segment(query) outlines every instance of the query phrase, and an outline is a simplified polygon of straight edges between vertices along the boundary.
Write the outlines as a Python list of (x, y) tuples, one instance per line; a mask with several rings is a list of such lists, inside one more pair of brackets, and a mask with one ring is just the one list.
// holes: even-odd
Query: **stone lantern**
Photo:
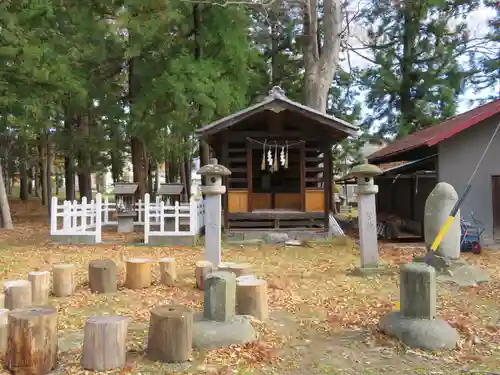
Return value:
[(377, 229), (375, 195), (378, 191), (378, 186), (374, 184), (374, 177), (381, 174), (382, 170), (377, 166), (365, 163), (354, 167), (350, 174), (357, 178), (357, 187), (356, 191), (358, 202), (358, 216), (360, 247), (360, 269), (361, 273), (379, 270), (379, 256), (377, 236)]
[(214, 267), (218, 267), (221, 262), (221, 215), (222, 217), (221, 196), (226, 192), (226, 188), (222, 183), (222, 177), (231, 175), (231, 171), (224, 166), (218, 164), (217, 159), (212, 158), (209, 164), (202, 166), (197, 173), (204, 177), (205, 185), (200, 188), (205, 197), (205, 260), (210, 261)]
[(138, 183), (128, 183), (123, 182), (119, 183), (116, 183), (114, 187), (116, 207), (116, 212), (118, 223), (118, 227), (117, 231), (120, 233), (128, 233), (133, 232), (134, 228), (133, 222), (137, 214), (135, 207), (136, 202), (135, 195), (138, 187)]

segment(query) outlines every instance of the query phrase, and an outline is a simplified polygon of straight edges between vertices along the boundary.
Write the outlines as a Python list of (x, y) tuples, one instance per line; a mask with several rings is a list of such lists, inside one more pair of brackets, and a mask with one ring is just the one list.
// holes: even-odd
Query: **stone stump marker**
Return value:
[(434, 268), (428, 266), (424, 263), (411, 263), (400, 266), (400, 295), (401, 311), (404, 317), (431, 319), (436, 318), (436, 303), (437, 299), (436, 288), (436, 273)]
[(204, 307), (204, 317), (207, 319), (221, 322), (225, 322), (234, 317), (236, 306), (236, 277), (233, 272), (221, 271), (217, 271), (207, 276), (205, 280)]
[(457, 345), (460, 338), (458, 332), (445, 321), (436, 317), (436, 272), (434, 268), (424, 263), (412, 263), (400, 266), (400, 286), (401, 310), (392, 312), (383, 316), (380, 320), (379, 325), (381, 331), (389, 335), (397, 338), (410, 347), (429, 350), (435, 350), (454, 349)]
[[(458, 199), (458, 195), (453, 186), (445, 182), (440, 182), (434, 188), (428, 197), (425, 204), (424, 225), (424, 235), (427, 248), (431, 246), (442, 226), (446, 220)], [(460, 209), (456, 215), (454, 221), (438, 247), (437, 252), (444, 258), (451, 260), (457, 260), (460, 256)]]
[(205, 260), (211, 262), (216, 268), (221, 262), (221, 218), (222, 214), (221, 197), (226, 191), (226, 187), (222, 185), (222, 177), (231, 175), (230, 169), (218, 164), (217, 159), (214, 158), (210, 160), (210, 164), (205, 165), (200, 168), (197, 173), (205, 177), (205, 185), (200, 188), (205, 197)]

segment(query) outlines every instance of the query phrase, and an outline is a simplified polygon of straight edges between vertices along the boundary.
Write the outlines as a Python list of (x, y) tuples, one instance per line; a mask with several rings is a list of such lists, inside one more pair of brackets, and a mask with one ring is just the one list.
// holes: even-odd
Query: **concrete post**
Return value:
[(361, 269), (368, 268), (377, 268), (379, 265), (379, 257), (377, 237), (376, 208), (375, 201), (375, 194), (378, 193), (378, 186), (373, 183), (373, 177), (382, 173), (381, 169), (375, 165), (363, 164), (354, 167), (351, 174), (357, 177), (358, 213), (358, 219), (360, 243), (360, 263)]
[(201, 190), (205, 197), (205, 260), (211, 262), (216, 268), (221, 262), (221, 197), (226, 191), (226, 187), (222, 185), (222, 177), (227, 176), (231, 174), (230, 170), (221, 165), (217, 164), (217, 159), (213, 158), (210, 163), (200, 168), (197, 173), (205, 177), (206, 185), (202, 186)]

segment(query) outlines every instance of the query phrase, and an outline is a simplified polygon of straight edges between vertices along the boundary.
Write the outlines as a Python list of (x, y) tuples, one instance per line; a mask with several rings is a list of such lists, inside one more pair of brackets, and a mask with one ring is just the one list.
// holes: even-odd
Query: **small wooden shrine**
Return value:
[(159, 186), (157, 193), (157, 196), (162, 198), (161, 199), (165, 202), (170, 204), (174, 204), (176, 202), (182, 202), (183, 192), (184, 186), (180, 183), (164, 183)]
[(288, 99), (279, 87), (274, 87), (263, 101), (244, 110), (205, 126), (196, 132), (208, 143), (221, 164), (229, 168), (233, 173), (224, 180), (228, 192), (223, 197), (224, 225), (226, 229), (265, 229), (328, 228), (329, 215), (333, 205), (333, 196), (332, 145), (347, 137), (356, 135), (357, 127), (337, 118), (322, 113)]
[(138, 188), (138, 183), (129, 183), (121, 182), (115, 184), (114, 188), (116, 207), (116, 212), (118, 223), (118, 232), (125, 233), (133, 232), (134, 229), (133, 222), (137, 215), (135, 194)]

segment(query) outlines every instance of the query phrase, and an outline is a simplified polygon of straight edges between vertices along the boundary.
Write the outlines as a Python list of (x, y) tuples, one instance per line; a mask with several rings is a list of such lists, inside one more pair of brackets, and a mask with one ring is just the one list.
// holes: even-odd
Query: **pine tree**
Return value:
[[(373, 56), (372, 65), (364, 72), (364, 83), (369, 91), (368, 98), (368, 106), (374, 113), (369, 119), (373, 125), (378, 123), (380, 134), (394, 134), (402, 136), (440, 121), (455, 114), (458, 96), (463, 92), (465, 80), (469, 73), (459, 60), (467, 53), (469, 36), (464, 19), (464, 15), (477, 7), (477, 1), (468, 2), (440, 0), (376, 0), (365, 13), (365, 22), (368, 29), (368, 40), (365, 47), (360, 48), (370, 51)], [(363, 53), (354, 49), (354, 53)], [(453, 21), (455, 26), (450, 26)]]

